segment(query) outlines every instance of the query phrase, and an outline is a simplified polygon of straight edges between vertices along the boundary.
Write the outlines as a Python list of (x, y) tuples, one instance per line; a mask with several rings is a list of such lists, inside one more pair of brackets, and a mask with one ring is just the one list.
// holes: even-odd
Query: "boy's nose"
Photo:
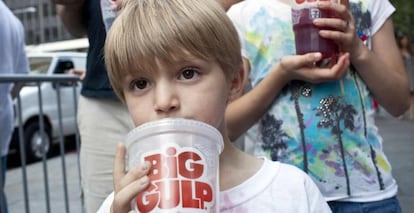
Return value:
[(170, 86), (164, 85), (160, 86), (156, 90), (154, 105), (155, 110), (159, 113), (165, 113), (172, 112), (178, 109), (179, 107), (179, 100), (174, 88)]

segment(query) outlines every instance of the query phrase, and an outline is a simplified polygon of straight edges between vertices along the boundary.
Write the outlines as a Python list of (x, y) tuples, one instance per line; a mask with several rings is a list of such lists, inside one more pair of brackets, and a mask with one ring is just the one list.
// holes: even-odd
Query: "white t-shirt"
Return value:
[[(0, 71), (0, 75), (7, 74), (21, 74), (28, 73), (29, 71), (28, 61), (26, 57), (24, 31), (22, 24), (6, 6), (3, 1), (0, 1)], [(7, 84), (1, 83), (0, 86), (0, 156), (5, 156), (8, 152), (8, 148), (14, 125), (13, 124), (14, 118), (12, 100), (10, 93), (13, 86), (12, 82)]]
[[(259, 171), (253, 176), (241, 184), (228, 190), (220, 192), (220, 212), (249, 213), (273, 213), (278, 212), (301, 213), (320, 213), (331, 212), (328, 205), (312, 180), (303, 172), (296, 167), (265, 159), (263, 164)], [(98, 213), (109, 213), (114, 194), (109, 195), (98, 211)]]

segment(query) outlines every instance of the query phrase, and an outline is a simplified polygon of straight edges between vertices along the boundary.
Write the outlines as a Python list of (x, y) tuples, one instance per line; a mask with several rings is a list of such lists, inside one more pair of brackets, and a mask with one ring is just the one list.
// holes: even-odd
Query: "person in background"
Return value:
[(403, 58), (405, 68), (407, 72), (410, 90), (410, 99), (411, 105), (408, 114), (410, 120), (414, 120), (414, 65), (413, 50), (411, 46), (410, 40), (406, 34), (401, 34), (403, 35), (399, 35), (397, 39), (401, 54)]
[[(224, 11), (215, 0), (176, 0), (172, 1), (156, 0), (132, 0), (124, 2), (123, 8), (109, 32), (105, 46), (106, 63), (112, 87), (127, 106), (136, 126), (164, 118), (183, 118), (196, 120), (209, 124), (221, 132), (225, 145), (219, 161), (220, 205), (220, 212), (331, 212), (312, 180), (299, 169), (293, 166), (254, 157), (236, 148), (227, 136), (225, 113), (227, 104), (239, 95), (239, 91), (243, 89), (244, 75), (239, 41), (236, 30)], [(125, 172), (125, 147), (122, 143), (118, 148), (114, 168), (114, 181), (115, 191), (102, 205), (98, 212), (110, 212), (122, 213), (131, 211), (131, 201), (150, 185), (149, 172), (152, 164), (143, 162)], [(295, 60), (288, 61), (280, 68), (283, 72), (314, 63), (320, 59), (311, 54), (304, 56), (297, 56)], [(344, 69), (348, 65), (343, 57), (333, 69)], [(149, 194), (157, 196), (160, 189), (153, 189)]]
[[(10, 10), (3, 1), (0, 1), (0, 71), (0, 75), (25, 74), (29, 73), (29, 65), (25, 50), (25, 38), (23, 25), (19, 20)], [(0, 180), (1, 187), (0, 196), (0, 213), (8, 213), (8, 207), (4, 187), (6, 179), (7, 162), (7, 158), (10, 142), (14, 127), (14, 121), (13, 98), (17, 96), (23, 85), (22, 83), (0, 83), (0, 160), (0, 167), (1, 171)]]
[(232, 6), (227, 13), (237, 28), (242, 41), (243, 54), (251, 90), (229, 104), (226, 115), (230, 139), (234, 140), (249, 129), (246, 138), (246, 150), (256, 155), (266, 156), (271, 159), (297, 166), (312, 177), (334, 212), (402, 212), (396, 197), (398, 186), (392, 175), (391, 166), (382, 148), (382, 139), (375, 124), (375, 112), (372, 106), (372, 96), (386, 110), (394, 116), (400, 116), (409, 106), (409, 94), (407, 78), (394, 36), (391, 15), (395, 10), (388, 0), (349, 0), (349, 6), (323, 1), (318, 2), (319, 9), (336, 11), (338, 18), (322, 19), (314, 19), (313, 24), (319, 27), (323, 26), (332, 30), (320, 30), (319, 36), (333, 40), (338, 44), (340, 53), (348, 53), (351, 65), (348, 70), (334, 72), (328, 69), (311, 70), (301, 69), (284, 72), (277, 68), (283, 66), (283, 61), (295, 54), (295, 43), (292, 24), (290, 0), (245, 0)]
[(133, 127), (132, 121), (126, 108), (119, 100), (114, 93), (110, 85), (104, 63), (103, 49), (106, 36), (106, 32), (102, 17), (100, 5), (100, 1), (96, 0), (51, 0), (51, 2), (57, 4), (57, 11), (63, 23), (72, 35), (79, 37), (87, 35), (89, 42), (86, 71), (83, 79), (81, 93), (78, 105), (78, 126), (80, 133), (81, 144), (80, 155), (82, 189), (84, 198), (85, 213), (95, 213), (107, 195), (113, 191), (112, 170), (114, 155), (117, 143), (122, 142), (125, 136)]

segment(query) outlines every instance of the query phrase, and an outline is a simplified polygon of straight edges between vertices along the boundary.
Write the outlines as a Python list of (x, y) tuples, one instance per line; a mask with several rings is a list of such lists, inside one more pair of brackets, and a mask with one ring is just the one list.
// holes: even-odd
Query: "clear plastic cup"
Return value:
[(147, 123), (140, 126), (131, 131), (126, 137), (127, 155), (127, 164), (129, 169), (141, 162), (147, 161), (151, 163), (151, 168), (149, 173), (150, 181), (150, 186), (143, 192), (139, 194), (132, 204), (136, 212), (219, 212), (219, 156), (224, 146), (222, 136), (218, 130), (207, 124), (198, 121), (183, 119), (164, 119)]
[(292, 21), (295, 38), (296, 54), (300, 55), (311, 52), (321, 52), (324, 59), (329, 58), (336, 57), (338, 53), (338, 46), (333, 40), (322, 38), (319, 34), (320, 29), (329, 29), (327, 28), (318, 28), (313, 24), (313, 20), (317, 18), (326, 18), (337, 17), (336, 13), (332, 11), (326, 10), (321, 10), (317, 7), (317, 3), (321, 1), (330, 1), (338, 4), (338, 0), (291, 0), (292, 16)]

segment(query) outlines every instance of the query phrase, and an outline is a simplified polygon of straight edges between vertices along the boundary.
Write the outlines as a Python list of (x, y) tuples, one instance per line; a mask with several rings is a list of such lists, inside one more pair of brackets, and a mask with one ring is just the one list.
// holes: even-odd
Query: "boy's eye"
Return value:
[(132, 81), (132, 85), (133, 89), (137, 90), (141, 90), (145, 89), (148, 85), (148, 81), (146, 80), (140, 79), (142, 80), (137, 80), (133, 82)]
[(185, 70), (181, 73), (181, 74), (179, 78), (182, 79), (186, 80), (194, 78), (197, 74), (198, 74), (196, 70), (192, 68), (190, 68)]

